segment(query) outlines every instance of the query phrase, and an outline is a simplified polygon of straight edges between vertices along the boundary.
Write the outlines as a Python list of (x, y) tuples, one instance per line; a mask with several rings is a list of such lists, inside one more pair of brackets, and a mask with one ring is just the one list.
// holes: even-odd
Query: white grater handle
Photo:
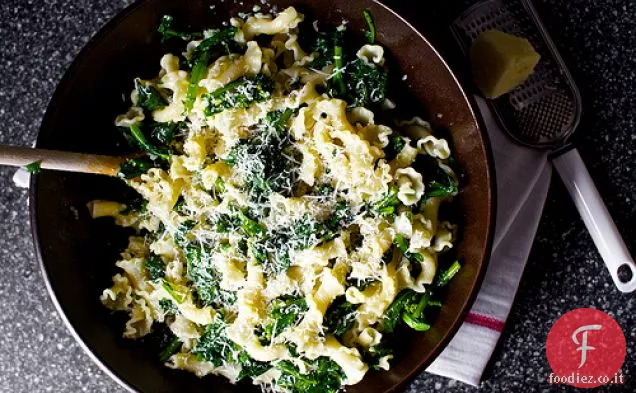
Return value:
[[(627, 293), (636, 290), (636, 266), (597, 189), (581, 157), (575, 148), (555, 158), (552, 161), (570, 194), (601, 256), (608, 268), (615, 284), (620, 291)], [(624, 265), (631, 269), (631, 279), (625, 282), (621, 281), (618, 275), (619, 268)]]

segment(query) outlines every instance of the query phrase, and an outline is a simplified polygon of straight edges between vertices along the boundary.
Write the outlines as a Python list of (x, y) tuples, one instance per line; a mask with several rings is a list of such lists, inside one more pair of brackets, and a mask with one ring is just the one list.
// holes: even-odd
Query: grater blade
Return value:
[(541, 22), (530, 0), (505, 1), (501, 0), (486, 0), (474, 5), (462, 14), (451, 26), (452, 33), (467, 57), (472, 41), (483, 31), (495, 29), (523, 37), (529, 40), (541, 58), (533, 73), (526, 82), (512, 91), (494, 100), (487, 100), (503, 129), (518, 142), (531, 147), (539, 148), (556, 149), (566, 144), (569, 137), (575, 130), (581, 117), (581, 102), (580, 95), (568, 70)]

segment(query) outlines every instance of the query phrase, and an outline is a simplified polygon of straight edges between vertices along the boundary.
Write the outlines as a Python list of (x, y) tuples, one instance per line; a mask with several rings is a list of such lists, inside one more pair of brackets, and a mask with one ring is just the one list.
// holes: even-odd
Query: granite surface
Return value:
[[(626, 385), (599, 388), (595, 391), (636, 392), (636, 302), (634, 296), (621, 294), (614, 288), (594, 246), (558, 177), (554, 176), (545, 211), (514, 307), (499, 345), (480, 389), (424, 373), (408, 387), (409, 392), (443, 391), (448, 392), (532, 392), (575, 391), (569, 387), (548, 385), (546, 379), (550, 370), (544, 354), (545, 339), (551, 324), (562, 314), (576, 307), (595, 307), (612, 315), (623, 328), (628, 342), (627, 356), (623, 371), (626, 376)], [(631, 0), (595, 1), (537, 0), (537, 6), (581, 89), (584, 105), (584, 115), (578, 138), (581, 153), (632, 253), (636, 254), (636, 116), (636, 48), (633, 40), (636, 30), (636, 7)], [(67, 331), (46, 293), (34, 256), (28, 221), (27, 192), (14, 186), (11, 180), (14, 169), (0, 167), (0, 392), (124, 392), (89, 360)], [(82, 46), (103, 24), (131, 2), (127, 0), (2, 0), (0, 7), (0, 143), (28, 146), (33, 142), (47, 104), (60, 78)], [(468, 2), (448, 0), (421, 18), (440, 15), (436, 24), (427, 24), (422, 30), (441, 46), (449, 30), (441, 22), (454, 15)]]

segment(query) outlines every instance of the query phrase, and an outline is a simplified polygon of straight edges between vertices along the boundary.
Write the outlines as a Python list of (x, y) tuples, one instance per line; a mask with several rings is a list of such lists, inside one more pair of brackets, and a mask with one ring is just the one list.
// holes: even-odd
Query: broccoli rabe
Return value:
[(339, 296), (334, 300), (325, 313), (324, 320), (325, 331), (328, 333), (332, 333), (337, 336), (340, 336), (352, 327), (355, 317), (355, 313), (359, 306), (346, 301), (344, 296)]
[(150, 280), (157, 280), (163, 278), (165, 274), (165, 265), (161, 257), (153, 253), (151, 253), (149, 257), (145, 261), (145, 267), (149, 274)]
[(122, 215), (128, 215), (134, 212), (138, 213), (143, 214), (147, 212), (147, 207), (148, 201), (144, 199), (140, 196), (133, 198), (126, 202), (126, 208), (119, 212)]
[(228, 154), (223, 161), (227, 164), (231, 166), (235, 166), (239, 162), (241, 157), (245, 152), (244, 152), (249, 144), (249, 140), (245, 139), (240, 139), (237, 143), (232, 146)]
[(155, 123), (150, 126), (151, 129), (150, 134), (151, 139), (158, 144), (167, 146), (172, 142), (175, 137), (176, 132), (184, 127), (184, 123), (180, 122), (168, 122), (164, 123)]
[(371, 277), (370, 277), (367, 278), (359, 280), (357, 279), (347, 278), (347, 286), (352, 286), (356, 288), (360, 291), (363, 291), (373, 284), (380, 281), (379, 280)]
[(367, 39), (370, 44), (374, 44), (376, 39), (376, 27), (371, 13), (369, 10), (365, 9), (364, 11), (363, 9), (363, 15), (367, 24), (368, 28), (368, 30), (366, 33)]
[(141, 81), (138, 77), (134, 81), (137, 94), (137, 105), (140, 107), (151, 111), (163, 108), (168, 104), (165, 98), (161, 94), (157, 88), (150, 83)]
[(457, 183), (453, 177), (446, 173), (442, 177), (438, 178), (441, 180), (432, 180), (426, 184), (426, 188), (425, 195), (426, 198), (433, 197), (446, 197), (455, 195), (458, 191)]
[(162, 123), (153, 123), (147, 124), (134, 124), (129, 127), (128, 133), (136, 145), (147, 153), (150, 157), (141, 157), (129, 159), (120, 165), (118, 176), (125, 179), (131, 179), (139, 176), (145, 173), (150, 169), (160, 166), (168, 160), (172, 152), (169, 146), (176, 136), (176, 132), (184, 126), (183, 122), (176, 123), (172, 122)]
[(236, 296), (234, 292), (221, 289), (220, 286), (221, 277), (219, 272), (213, 267), (210, 259), (212, 251), (209, 246), (194, 242), (185, 246), (185, 251), (187, 270), (188, 275), (196, 292), (197, 297), (200, 303), (205, 306), (210, 306), (230, 303), (231, 304), (235, 302)]
[(280, 370), (281, 374), (277, 382), (278, 386), (292, 393), (336, 393), (341, 387), (341, 383), (345, 376), (343, 371), (337, 363), (326, 357), (320, 357), (312, 361), (306, 360), (306, 365), (304, 374), (296, 365), (288, 361), (282, 361), (277, 364), (277, 368)]
[(189, 113), (193, 106), (196, 99), (199, 88), (199, 83), (204, 76), (207, 71), (208, 64), (212, 55), (204, 54), (195, 62), (190, 73), (190, 80), (189, 84), (184, 101), (184, 113)]
[(232, 341), (228, 339), (225, 333), (226, 325), (221, 315), (217, 315), (212, 323), (206, 326), (204, 332), (196, 342), (191, 352), (200, 360), (211, 362), (214, 366), (219, 367), (223, 364), (225, 360), (232, 360), (235, 356), (235, 345)]
[(236, 357), (237, 362), (241, 365), (241, 370), (238, 375), (237, 378), (239, 381), (247, 377), (253, 377), (258, 376), (262, 374), (272, 367), (267, 363), (254, 360), (249, 355), (246, 351), (240, 351)]
[(144, 346), (145, 346), (157, 355), (158, 359), (162, 362), (166, 362), (171, 356), (179, 351), (181, 347), (181, 343), (179, 340), (165, 324), (153, 324), (150, 332), (140, 339)]
[(383, 339), (382, 342), (369, 348), (368, 350), (363, 352), (363, 361), (368, 364), (370, 368), (377, 371), (383, 369), (379, 365), (379, 361), (384, 357), (388, 356), (392, 357), (393, 351), (391, 343), (387, 343), (385, 339)]
[(183, 247), (187, 245), (189, 238), (189, 234), (190, 230), (196, 226), (196, 221), (192, 220), (187, 220), (180, 223), (177, 228), (173, 235), (175, 242)]
[(172, 211), (180, 213), (183, 213), (183, 211), (186, 205), (185, 199), (184, 198), (181, 194), (174, 205), (173, 204)]
[(241, 370), (237, 378), (239, 380), (248, 377), (260, 375), (272, 367), (269, 364), (257, 361), (252, 358), (236, 344), (228, 339), (225, 333), (226, 325), (221, 316), (218, 314), (212, 324), (206, 326), (204, 333), (196, 342), (192, 352), (198, 359), (210, 362), (218, 368), (225, 362), (237, 363), (241, 365)]
[(220, 233), (227, 233), (232, 230), (241, 230), (247, 237), (261, 237), (266, 233), (266, 228), (255, 220), (251, 218), (249, 212), (232, 207), (230, 214), (220, 214), (213, 222), (216, 231)]
[(26, 171), (33, 175), (39, 174), (41, 170), (41, 161), (34, 161), (25, 166)]
[(438, 286), (443, 286), (447, 285), (458, 272), (462, 268), (458, 260), (456, 260), (446, 269), (439, 274), (435, 283)]
[[(387, 73), (382, 66), (368, 62), (348, 53), (345, 49), (345, 41), (346, 28), (342, 24), (332, 32), (319, 34), (312, 48), (314, 57), (310, 67), (321, 68), (329, 64), (333, 64), (333, 70), (328, 82), (328, 92), (333, 97), (344, 99), (352, 107), (367, 107), (371, 104), (383, 101), (386, 95), (388, 80)], [(368, 38), (375, 40), (375, 30), (371, 15), (365, 12), (365, 17), (369, 24), (370, 32)], [(331, 58), (326, 54), (331, 53)]]
[(388, 333), (392, 333), (397, 325), (400, 321), (403, 309), (406, 302), (410, 298), (412, 290), (404, 290), (398, 294), (391, 305), (387, 309), (384, 314), (382, 318), (383, 332)]
[(277, 135), (276, 136), (278, 140), (285, 138), (287, 130), (288, 123), (295, 111), (289, 107), (288, 109), (269, 112), (265, 117), (265, 121), (263, 125), (266, 129), (271, 129), (275, 131)]
[(224, 180), (220, 177), (218, 177), (215, 181), (214, 192), (218, 194), (222, 194), (224, 193), (226, 189)]
[(183, 31), (176, 27), (176, 24), (173, 17), (170, 15), (164, 15), (162, 18), (157, 30), (162, 36), (162, 41), (165, 41), (170, 38), (180, 38), (187, 41), (203, 38), (203, 34), (200, 32), (189, 32)]
[(294, 234), (293, 239), (304, 248), (308, 247), (320, 241), (333, 239), (340, 230), (350, 224), (353, 219), (353, 214), (350, 207), (345, 202), (340, 202), (336, 204), (332, 213), (327, 219), (321, 222), (305, 217), (294, 224)]
[(346, 71), (344, 76), (346, 92), (343, 97), (351, 107), (367, 107), (373, 103), (378, 103), (384, 100), (386, 95), (388, 78), (385, 70), (377, 65), (368, 63), (361, 59), (357, 59), (347, 65)]
[(398, 234), (394, 236), (394, 243), (406, 258), (411, 261), (419, 262), (423, 262), (424, 258), (422, 254), (418, 253), (410, 252), (408, 250), (409, 246), (405, 238), (402, 235)]
[(288, 253), (294, 248), (289, 242), (289, 234), (282, 232), (274, 231), (265, 238), (250, 244), (250, 252), (258, 262), (262, 263), (265, 271), (269, 275), (274, 275), (287, 270), (291, 264), (291, 260)]
[(430, 298), (430, 293), (424, 293), (422, 294), (412, 295), (410, 299), (405, 303), (402, 316), (402, 319), (408, 326), (417, 331), (425, 331), (430, 329), (430, 325), (425, 321), (424, 314), (424, 309), (428, 306), (428, 302)]
[(431, 326), (425, 321), (424, 312), (430, 298), (429, 293), (418, 293), (410, 289), (401, 291), (386, 311), (382, 319), (383, 332), (389, 333), (393, 332), (398, 323), (403, 322), (416, 331), (427, 331)]
[(172, 122), (162, 123), (137, 123), (132, 125), (128, 128), (126, 133), (135, 145), (139, 147), (148, 154), (148, 157), (140, 157), (128, 159), (121, 164), (119, 169), (118, 176), (125, 179), (132, 179), (146, 173), (149, 169), (162, 166), (169, 160), (172, 153), (170, 146), (175, 137), (178, 130), (185, 126), (183, 122), (176, 123)]
[(314, 193), (316, 196), (320, 196), (325, 197), (332, 195), (334, 192), (334, 187), (329, 184), (322, 184), (315, 188)]
[(241, 228), (246, 235), (250, 237), (260, 237), (264, 236), (266, 232), (266, 228), (240, 210), (236, 210), (236, 216), (238, 219)]
[(244, 49), (244, 47), (233, 39), (238, 31), (238, 28), (234, 26), (228, 26), (230, 27), (214, 31), (211, 35), (200, 42), (194, 49), (189, 59), (189, 63), (191, 67), (194, 67), (203, 57), (210, 56), (209, 60), (216, 58), (223, 54), (229, 55)]
[(345, 63), (343, 46), (345, 26), (341, 26), (333, 33), (333, 58), (334, 70), (330, 80), (335, 86), (338, 96), (345, 96), (347, 87), (345, 83), (343, 75), (345, 71)]
[(244, 188), (251, 200), (260, 203), (265, 202), (271, 193), (276, 192), (288, 197), (296, 180), (298, 161), (293, 159), (294, 151), (291, 145), (292, 141), (287, 131), (289, 121), (293, 113), (291, 109), (269, 112), (266, 117), (254, 127), (253, 136), (249, 139), (243, 139), (233, 146), (225, 160), (228, 165), (235, 166), (237, 171), (245, 180)]
[(155, 167), (155, 163), (148, 158), (136, 158), (134, 159), (129, 159), (122, 163), (119, 168), (118, 177), (125, 179), (132, 179), (138, 177), (146, 172), (150, 169)]
[(299, 296), (285, 295), (273, 300), (270, 306), (270, 315), (272, 322), (266, 325), (263, 329), (261, 342), (265, 345), (268, 345), (274, 337), (276, 337), (286, 329), (298, 323), (302, 316), (302, 314), (308, 310), (307, 304), (304, 298)]
[(219, 31), (202, 41), (194, 50), (190, 58), (191, 71), (190, 74), (190, 80), (184, 103), (185, 112), (189, 113), (196, 99), (199, 88), (198, 84), (206, 74), (208, 66), (212, 59), (220, 55), (222, 50), (229, 51), (229, 42), (231, 42), (237, 31), (237, 27), (231, 27)]
[(234, 229), (238, 228), (239, 224), (238, 220), (233, 216), (228, 215), (230, 214), (220, 214), (212, 223), (216, 232), (221, 233), (227, 233)]
[(406, 142), (403, 137), (396, 135), (389, 138), (389, 144), (384, 148), (385, 156), (386, 160), (392, 160), (403, 150), (406, 145)]
[(352, 213), (350, 207), (346, 203), (340, 202), (336, 204), (336, 205), (332, 214), (324, 224), (324, 233), (322, 237), (327, 240), (332, 239), (337, 231), (346, 226), (350, 224), (353, 219)]
[(170, 156), (170, 152), (168, 148), (162, 147), (157, 146), (150, 141), (146, 136), (141, 129), (139, 124), (136, 123), (129, 126), (130, 134), (138, 145), (141, 148), (150, 155), (151, 159), (153, 158), (165, 160), (169, 160)]
[(327, 65), (331, 63), (332, 59), (331, 52), (332, 45), (332, 41), (331, 34), (324, 32), (320, 32), (314, 41), (311, 46), (311, 51), (313, 54), (313, 60), (308, 66), (315, 69), (321, 69)]
[(324, 221), (318, 221), (309, 216), (304, 216), (293, 223), (290, 230), (275, 230), (267, 234), (264, 239), (252, 243), (252, 253), (258, 261), (264, 264), (265, 271), (269, 274), (276, 274), (286, 270), (291, 264), (289, 253), (293, 250), (301, 250), (318, 244), (323, 241), (333, 239), (341, 228), (349, 224), (352, 219), (352, 215), (349, 207), (345, 204), (339, 202), (336, 206), (331, 216)]
[(380, 216), (391, 216), (395, 215), (397, 206), (400, 204), (400, 200), (398, 198), (398, 188), (393, 186), (389, 188), (388, 192), (384, 194), (380, 200), (375, 202), (371, 204), (370, 209), (372, 212)]
[(166, 314), (176, 314), (178, 310), (177, 306), (175, 304), (171, 299), (166, 298), (159, 300), (159, 305), (162, 311)]
[(182, 344), (178, 337), (174, 337), (172, 341), (160, 352), (159, 356), (159, 360), (164, 363), (168, 361), (172, 355), (176, 354), (181, 348)]
[(204, 108), (205, 115), (210, 116), (232, 108), (248, 108), (251, 104), (269, 99), (274, 88), (274, 82), (268, 77), (262, 74), (259, 74), (253, 77), (242, 77), (214, 91), (203, 96)]
[(424, 175), (425, 191), (424, 198), (437, 197), (449, 197), (457, 194), (458, 190), (458, 183), (454, 176), (448, 173), (440, 167), (438, 160), (429, 156), (422, 156), (417, 162), (422, 168), (422, 172)]
[(305, 215), (293, 224), (291, 233), (289, 235), (289, 242), (294, 245), (294, 249), (305, 249), (325, 238), (329, 235), (328, 230), (325, 224), (317, 221), (308, 215)]

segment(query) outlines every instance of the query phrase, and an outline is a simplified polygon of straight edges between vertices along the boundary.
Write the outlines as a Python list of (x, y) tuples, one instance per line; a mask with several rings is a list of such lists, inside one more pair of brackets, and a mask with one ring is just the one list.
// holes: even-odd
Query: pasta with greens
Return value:
[(106, 307), (128, 313), (123, 335), (134, 340), (163, 331), (167, 336), (159, 358), (169, 367), (190, 371), (197, 375), (220, 374), (233, 382), (245, 379), (276, 392), (334, 392), (360, 381), (369, 370), (389, 369), (393, 356), (391, 342), (395, 330), (409, 328), (425, 332), (429, 327), (428, 310), (442, 306), (434, 291), (448, 282), (460, 267), (457, 261), (441, 270), (439, 255), (454, 246), (456, 226), (439, 218), (439, 205), (457, 195), (457, 182), (448, 141), (435, 136), (429, 124), (418, 117), (388, 126), (378, 121), (384, 108), (394, 106), (387, 96), (388, 79), (383, 47), (375, 43), (375, 29), (371, 15), (364, 11), (370, 28), (366, 43), (354, 49), (345, 24), (302, 41), (298, 30), (304, 16), (291, 7), (273, 15), (256, 12), (231, 19), (225, 28), (189, 33), (165, 15), (158, 30), (167, 39), (187, 41), (183, 54), (162, 56), (159, 73), (154, 79), (135, 79), (131, 108), (115, 122), (145, 155), (125, 162), (119, 174), (141, 197), (133, 202), (92, 201), (88, 206), (94, 217), (113, 216), (117, 224), (135, 230), (116, 265), (121, 270), (100, 298)]

